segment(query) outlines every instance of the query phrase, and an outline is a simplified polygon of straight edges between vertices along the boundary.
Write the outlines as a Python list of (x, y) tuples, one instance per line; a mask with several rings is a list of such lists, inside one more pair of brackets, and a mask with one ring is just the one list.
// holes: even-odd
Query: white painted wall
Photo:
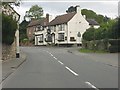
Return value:
[[(47, 32), (47, 28), (43, 28), (45, 29), (43, 31), (39, 31), (35, 32), (36, 33), (34, 34), (39, 36), (35, 36), (35, 45), (47, 45), (47, 41), (46, 43), (45, 40)], [(39, 42), (40, 38), (39, 40), (40, 36), (38, 35), (43, 34), (43, 43), (41, 43)]]
[[(82, 13), (76, 13), (76, 14), (68, 23), (68, 43), (77, 43), (81, 43), (82, 36), (83, 34), (86, 30), (87, 29), (90, 27), (89, 24), (81, 14)], [(70, 37), (75, 37), (76, 41), (77, 42), (73, 41), (71, 42), (70, 39)], [(81, 34), (81, 38), (77, 37), (77, 33), (80, 32)]]

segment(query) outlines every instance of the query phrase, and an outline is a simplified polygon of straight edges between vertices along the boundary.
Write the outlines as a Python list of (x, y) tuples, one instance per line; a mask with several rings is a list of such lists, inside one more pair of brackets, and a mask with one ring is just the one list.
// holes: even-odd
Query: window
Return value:
[(59, 33), (58, 36), (58, 41), (64, 41), (64, 33)]
[(67, 40), (67, 36), (65, 36), (65, 40)]
[(64, 31), (65, 27), (65, 25), (63, 23), (61, 26), (61, 30)]
[(37, 28), (36, 26), (36, 31), (40, 31), (44, 30), (44, 27), (42, 26), (38, 26)]
[(43, 41), (43, 35), (42, 33), (39, 37), (39, 42), (42, 43)]
[(70, 41), (76, 41), (74, 37), (70, 37)]
[(59, 31), (64, 31), (65, 30), (65, 26), (66, 25), (62, 24), (57, 27), (59, 27)]

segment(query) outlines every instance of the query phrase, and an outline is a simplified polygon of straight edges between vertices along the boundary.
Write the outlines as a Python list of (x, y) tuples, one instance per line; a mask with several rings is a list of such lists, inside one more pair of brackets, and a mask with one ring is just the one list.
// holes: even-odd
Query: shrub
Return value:
[(8, 16), (4, 14), (2, 14), (2, 43), (4, 44), (11, 45), (14, 41), (15, 34), (17, 27), (17, 22), (14, 20), (13, 20), (12, 16)]

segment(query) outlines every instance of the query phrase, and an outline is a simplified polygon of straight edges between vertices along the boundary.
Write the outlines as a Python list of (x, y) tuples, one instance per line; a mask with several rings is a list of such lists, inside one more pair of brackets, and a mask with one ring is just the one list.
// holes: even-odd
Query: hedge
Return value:
[(2, 13), (2, 43), (8, 45), (10, 45), (14, 42), (15, 34), (17, 27), (17, 22), (14, 20), (13, 20), (12, 16), (8, 16)]

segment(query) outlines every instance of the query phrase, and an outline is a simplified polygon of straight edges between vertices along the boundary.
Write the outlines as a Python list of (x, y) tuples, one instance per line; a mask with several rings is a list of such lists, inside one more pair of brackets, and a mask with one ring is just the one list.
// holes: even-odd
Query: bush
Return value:
[(11, 45), (14, 41), (15, 34), (17, 27), (17, 22), (14, 20), (13, 20), (12, 16), (8, 16), (4, 14), (2, 14), (2, 43), (4, 44)]

